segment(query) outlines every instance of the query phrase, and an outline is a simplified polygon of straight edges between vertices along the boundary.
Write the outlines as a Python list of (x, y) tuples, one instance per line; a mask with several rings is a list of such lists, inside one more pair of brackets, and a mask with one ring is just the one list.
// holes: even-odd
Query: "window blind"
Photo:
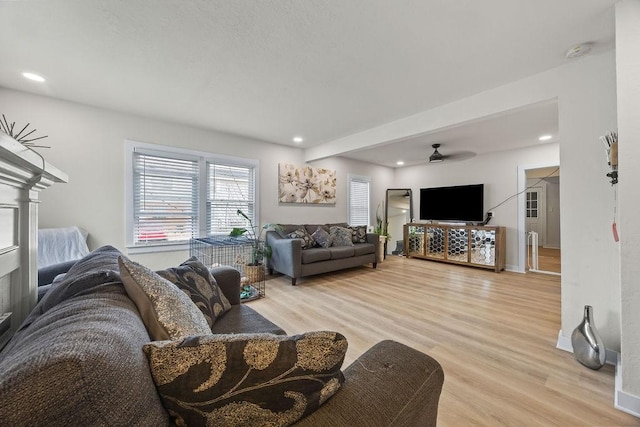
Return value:
[(207, 167), (207, 235), (220, 234), (228, 235), (233, 227), (248, 228), (247, 221), (236, 212), (240, 209), (253, 221), (254, 225), (258, 225), (255, 216), (255, 169), (251, 167), (208, 162)]
[(349, 225), (368, 225), (370, 216), (369, 208), (370, 204), (369, 197), (369, 189), (370, 183), (367, 179), (351, 177), (349, 183)]
[(198, 234), (198, 160), (188, 160), (134, 152), (133, 157), (133, 177), (134, 211), (133, 238), (134, 244), (142, 244), (160, 242), (178, 242), (187, 241)]

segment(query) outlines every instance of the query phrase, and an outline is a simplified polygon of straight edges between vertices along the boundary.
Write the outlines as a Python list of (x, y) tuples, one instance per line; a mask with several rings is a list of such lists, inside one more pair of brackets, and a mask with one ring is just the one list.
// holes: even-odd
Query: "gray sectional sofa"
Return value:
[[(120, 253), (112, 247), (103, 247), (93, 252), (73, 266), (62, 280), (55, 283), (0, 353), (0, 424), (10, 426), (166, 426), (172, 423), (160, 399), (142, 348), (150, 339), (136, 306), (128, 296), (122, 283), (117, 260)], [(344, 370), (345, 382), (337, 393), (317, 410), (301, 420), (296, 425), (311, 426), (435, 426), (438, 405), (444, 374), (438, 362), (425, 354), (393, 341), (381, 341)], [(284, 334), (283, 330), (240, 301), (240, 274), (227, 266), (210, 270), (221, 289), (232, 305), (232, 309), (214, 323), (212, 334), (237, 334), (258, 332)]]
[(379, 240), (379, 235), (374, 233), (366, 233), (366, 243), (353, 243), (353, 246), (331, 246), (327, 248), (316, 246), (303, 249), (304, 243), (303, 239), (287, 237), (293, 232), (303, 227), (310, 236), (320, 227), (328, 231), (332, 226), (349, 227), (345, 222), (335, 224), (280, 224), (278, 230), (266, 231), (266, 243), (271, 249), (272, 253), (266, 264), (271, 274), (276, 271), (292, 278), (291, 284), (296, 286), (297, 278), (349, 268), (371, 263), (374, 269), (377, 265), (377, 247)]

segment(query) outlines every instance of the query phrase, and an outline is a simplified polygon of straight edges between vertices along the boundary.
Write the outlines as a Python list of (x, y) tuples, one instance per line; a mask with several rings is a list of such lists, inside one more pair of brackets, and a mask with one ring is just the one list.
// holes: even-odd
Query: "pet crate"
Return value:
[(240, 272), (241, 278), (241, 301), (244, 302), (264, 297), (265, 295), (265, 268), (263, 264), (255, 265), (248, 265), (252, 262), (254, 250), (254, 241), (243, 237), (218, 236), (190, 239), (190, 256), (194, 256), (205, 265), (210, 268), (222, 266), (231, 266)]

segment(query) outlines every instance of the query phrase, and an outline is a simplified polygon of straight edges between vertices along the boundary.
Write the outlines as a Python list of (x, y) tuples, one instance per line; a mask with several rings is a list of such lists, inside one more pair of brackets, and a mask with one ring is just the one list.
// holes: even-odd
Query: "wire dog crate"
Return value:
[(241, 276), (241, 301), (244, 302), (264, 297), (265, 295), (265, 270), (262, 264), (256, 266), (250, 265), (252, 259), (253, 249), (253, 242), (245, 237), (213, 236), (215, 237), (197, 238), (190, 240), (190, 256), (194, 256), (201, 262), (209, 268), (224, 266), (231, 266), (240, 272)]

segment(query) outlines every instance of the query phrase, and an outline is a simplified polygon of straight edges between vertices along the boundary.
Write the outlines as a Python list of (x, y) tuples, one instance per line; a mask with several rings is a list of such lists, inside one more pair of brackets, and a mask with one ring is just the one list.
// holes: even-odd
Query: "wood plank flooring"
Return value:
[[(561, 249), (546, 248), (540, 247), (538, 249), (538, 270), (559, 273), (561, 273)], [(532, 258), (531, 246), (529, 246), (528, 251), (528, 256), (527, 265), (532, 265), (531, 257)]]
[(613, 408), (614, 368), (608, 365), (596, 372), (580, 365), (571, 354), (555, 348), (560, 322), (560, 278), (552, 275), (528, 275), (508, 272), (496, 273), (490, 271), (402, 257), (390, 256), (374, 270), (369, 266), (299, 279), (297, 286), (291, 287), (289, 277), (277, 276), (266, 281), (266, 297), (247, 304), (292, 334), (315, 330), (336, 330), (346, 336), (349, 342), (345, 367), (379, 340), (394, 339), (429, 354), (440, 362), (445, 372), (445, 381), (439, 407), (438, 426), (518, 426), (541, 425), (574, 426), (627, 426), (640, 425), (639, 419)]

